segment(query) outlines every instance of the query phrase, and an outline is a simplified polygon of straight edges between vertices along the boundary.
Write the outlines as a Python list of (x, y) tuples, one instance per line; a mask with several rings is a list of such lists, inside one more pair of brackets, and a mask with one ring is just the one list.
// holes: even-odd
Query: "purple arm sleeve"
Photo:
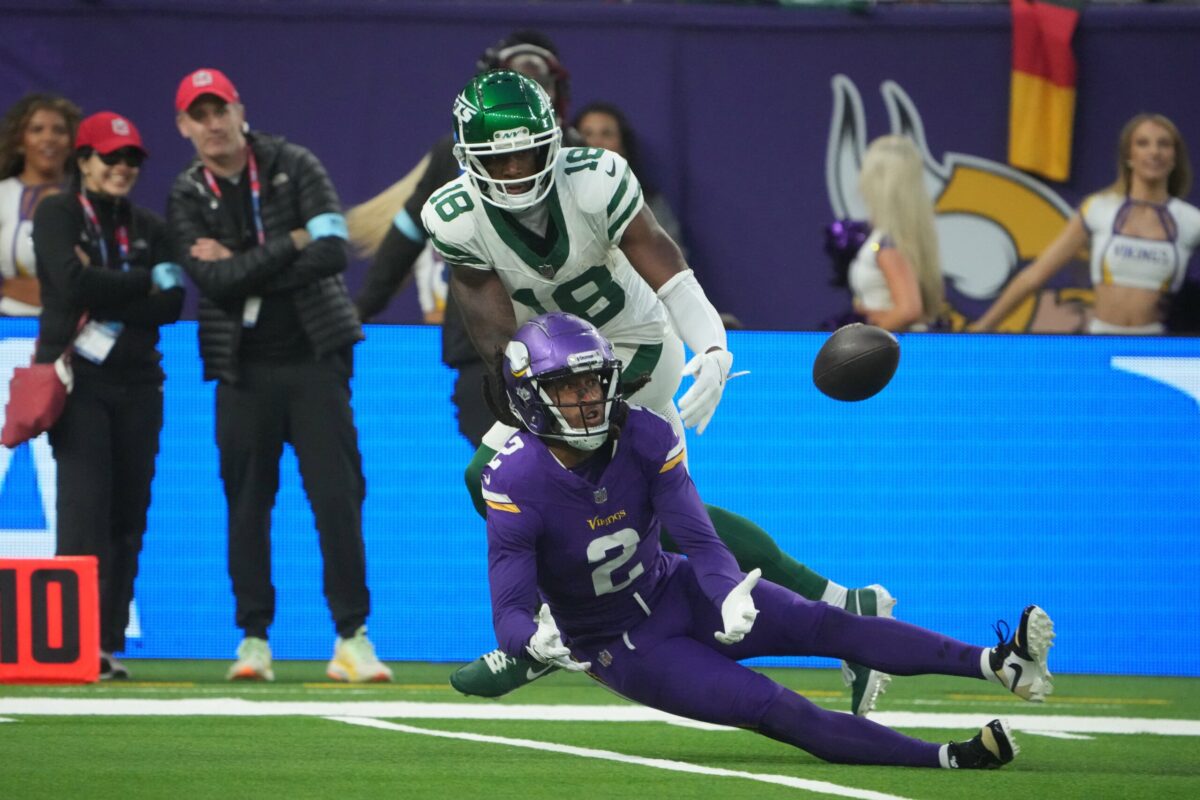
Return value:
[(488, 566), (494, 628), (498, 644), (503, 651), (514, 657), (527, 657), (525, 646), (538, 628), (533, 620), (541, 602), (537, 591), (536, 528), (540, 521), (528, 509), (519, 514), (489, 509), (487, 520), (488, 552)]
[(652, 501), (656, 513), (682, 551), (688, 556), (700, 585), (706, 596), (719, 608), (726, 595), (743, 577), (732, 554), (717, 535), (692, 480), (683, 464), (679, 463), (655, 478), (652, 493)]

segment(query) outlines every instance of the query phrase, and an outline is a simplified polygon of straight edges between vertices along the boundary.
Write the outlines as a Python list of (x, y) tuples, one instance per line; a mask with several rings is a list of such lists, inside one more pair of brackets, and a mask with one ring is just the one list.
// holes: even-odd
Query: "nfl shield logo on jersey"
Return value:
[(599, 653), (597, 658), (601, 665), (605, 667), (611, 666), (613, 659), (611, 653), (606, 650), (599, 651)]
[(607, 490), (604, 486), (594, 491), (593, 495), (596, 503), (599, 504), (606, 502), (607, 498)]
[(556, 271), (554, 267), (544, 263), (536, 268), (537, 272), (546, 278), (552, 278)]

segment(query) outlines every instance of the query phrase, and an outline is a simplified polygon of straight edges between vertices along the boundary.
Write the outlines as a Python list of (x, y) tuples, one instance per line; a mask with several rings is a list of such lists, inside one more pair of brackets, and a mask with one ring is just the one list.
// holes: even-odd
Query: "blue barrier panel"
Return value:
[[(1160, 338), (904, 335), (900, 369), (887, 390), (867, 402), (842, 405), (815, 392), (808, 373), (822, 334), (737, 332), (730, 335), (737, 368), (753, 372), (731, 384), (709, 432), (690, 441), (692, 471), (705, 499), (754, 518), (796, 557), (847, 586), (881, 581), (899, 597), (898, 616), (974, 643), (989, 643), (993, 619), (1015, 620), (1025, 603), (1040, 602), (1054, 615), (1059, 632), (1053, 668), (1065, 672), (1200, 675), (1200, 631), (1192, 612), (1200, 600), (1200, 340)], [(453, 375), (438, 363), (438, 332), (434, 328), (372, 326), (357, 353), (354, 403), (368, 484), (364, 521), (373, 604), (371, 635), (384, 659), (466, 660), (493, 647), (487, 591), (483, 524), (468, 506), (460, 474), (472, 450), (457, 434), (449, 398)], [(164, 331), (167, 409), (129, 653), (149, 657), (229, 658), (238, 640), (225, 565), (225, 512), (213, 435), (213, 387), (201, 381), (193, 323), (180, 323)], [(273, 523), (274, 572), (279, 612), (270, 636), (279, 658), (327, 658), (335, 635), (321, 593), (321, 565), (316, 535), (292, 454), (286, 451)], [(53, 552), (53, 473), (48, 446), (38, 443), (0, 453), (0, 555), (43, 555)], [(30, 321), (0, 320), (0, 379), (28, 356), (37, 327)], [(759, 663), (815, 663), (776, 658)]]

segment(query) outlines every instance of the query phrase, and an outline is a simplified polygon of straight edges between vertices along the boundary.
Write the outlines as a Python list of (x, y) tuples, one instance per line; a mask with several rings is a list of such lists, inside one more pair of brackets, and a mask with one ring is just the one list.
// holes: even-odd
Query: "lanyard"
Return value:
[[(252, 206), (252, 212), (257, 236), (257, 240), (260, 245), (265, 243), (265, 232), (261, 212), (261, 188), (255, 155), (251, 147), (247, 146), (247, 160)], [(203, 167), (203, 173), (207, 184), (212, 192), (218, 199), (222, 199), (222, 194), (215, 177), (208, 167)]]
[[(106, 239), (97, 215), (85, 192), (81, 192), (77, 194), (89, 227), (96, 238), (101, 252), (101, 258), (104, 266), (109, 267), (108, 251)], [(122, 271), (129, 271), (129, 239), (127, 227), (123, 224), (115, 228), (114, 235), (118, 248)]]

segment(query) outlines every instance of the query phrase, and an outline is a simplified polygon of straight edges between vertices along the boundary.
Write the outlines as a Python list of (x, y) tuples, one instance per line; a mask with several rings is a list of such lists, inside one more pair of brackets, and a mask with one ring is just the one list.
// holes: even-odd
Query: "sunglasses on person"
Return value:
[(130, 147), (124, 147), (106, 154), (96, 153), (100, 160), (107, 166), (115, 166), (120, 163), (132, 168), (140, 168), (145, 160), (145, 154), (136, 148)]

